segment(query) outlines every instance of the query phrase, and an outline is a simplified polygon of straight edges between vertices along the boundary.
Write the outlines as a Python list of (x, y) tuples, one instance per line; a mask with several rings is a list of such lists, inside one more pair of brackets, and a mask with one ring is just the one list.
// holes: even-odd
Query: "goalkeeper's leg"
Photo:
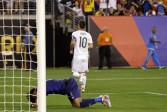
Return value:
[(106, 106), (111, 107), (111, 103), (108, 95), (100, 95), (99, 97), (86, 99), (82, 99), (81, 97), (79, 98), (74, 99), (74, 101), (72, 103), (73, 106), (79, 108), (84, 108), (92, 105), (97, 103), (101, 103)]

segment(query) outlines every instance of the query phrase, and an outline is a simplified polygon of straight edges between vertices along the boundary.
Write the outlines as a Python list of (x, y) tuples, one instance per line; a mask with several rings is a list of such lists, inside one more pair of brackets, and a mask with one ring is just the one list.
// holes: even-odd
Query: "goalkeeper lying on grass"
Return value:
[[(98, 102), (99, 102), (106, 106), (111, 107), (111, 105), (110, 100), (108, 95), (100, 95), (99, 97), (86, 99), (82, 99), (80, 93), (80, 89), (79, 91), (78, 85), (75, 79), (74, 78), (71, 78), (67, 79), (60, 80), (54, 79), (48, 79), (46, 82), (46, 93), (47, 95), (52, 94), (56, 94), (67, 95), (67, 96), (71, 103), (73, 107), (82, 108), (92, 105)], [(31, 89), (27, 96), (27, 98), (31, 103), (31, 108), (37, 108), (38, 106), (36, 102), (37, 100), (37, 90), (38, 89), (35, 88)]]

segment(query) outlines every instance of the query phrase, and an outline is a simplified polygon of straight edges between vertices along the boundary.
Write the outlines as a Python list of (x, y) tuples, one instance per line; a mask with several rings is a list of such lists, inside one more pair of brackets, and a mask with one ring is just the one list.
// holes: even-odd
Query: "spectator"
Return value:
[(110, 6), (108, 14), (106, 15), (110, 16), (114, 16), (115, 14), (115, 10), (112, 6), (111, 8)]
[(141, 10), (138, 12), (138, 16), (144, 16), (144, 15), (142, 10)]
[(135, 6), (131, 6), (130, 10), (129, 11), (129, 15), (132, 16), (137, 16), (138, 14), (135, 8), (133, 7)]
[(94, 4), (95, 2), (95, 6), (94, 9), (95, 7), (95, 11), (96, 13), (99, 9), (100, 0), (95, 0)]
[(130, 5), (129, 1), (125, 0), (122, 0), (121, 3), (127, 13), (129, 11), (131, 6)]
[(137, 12), (139, 12), (141, 9), (141, 5), (142, 5), (140, 0), (130, 0), (130, 4), (134, 6)]
[(58, 0), (58, 9), (61, 15), (62, 13), (63, 15), (64, 8), (63, 7), (63, 3), (62, 5), (61, 0)]
[(157, 15), (161, 16), (165, 15), (165, 10), (166, 6), (164, 5), (162, 1), (159, 1), (157, 8)]
[(105, 13), (103, 8), (100, 8), (99, 11), (96, 12), (95, 16), (106, 16), (106, 13)]
[(167, 15), (167, 0), (163, 0), (163, 3), (165, 7), (165, 15)]
[(74, 5), (73, 9), (77, 14), (77, 16), (83, 16), (82, 9), (82, 3), (78, 4), (80, 3), (77, 1), (75, 1), (75, 7)]
[(6, 13), (8, 14), (12, 14), (13, 8), (13, 0), (4, 0), (4, 2), (2, 3), (6, 4), (6, 11), (7, 9)]
[(116, 16), (122, 16), (126, 15), (126, 13), (123, 6), (121, 6), (123, 5), (118, 3), (117, 5), (117, 9), (115, 15)]
[(158, 0), (154, 0), (150, 1), (150, 3), (152, 7), (152, 9), (156, 12), (157, 12)]
[[(75, 7), (73, 7), (73, 12), (74, 10), (77, 14), (78, 15), (73, 18), (75, 19), (72, 19), (72, 25), (73, 23), (72, 28), (74, 24), (74, 27), (76, 25), (77, 26), (79, 21), (77, 20), (81, 19), (84, 19), (84, 16), (82, 10), (82, 6), (83, 2), (81, 0), (80, 2), (77, 0), (75, 2)], [(77, 22), (74, 22), (75, 21)]]
[(143, 5), (142, 6), (144, 15), (146, 15), (146, 12), (150, 12), (148, 11), (152, 10), (152, 7), (149, 1), (150, 0), (144, 0)]
[(163, 0), (163, 3), (167, 9), (167, 0)]
[(61, 0), (60, 3), (67, 6), (72, 8), (72, 7), (76, 6), (73, 4), (75, 4), (75, 0)]
[(108, 8), (113, 7), (115, 11), (117, 8), (117, 0), (108, 0)]
[(146, 12), (146, 16), (156, 16), (156, 12), (153, 10), (148, 10), (150, 11)]
[(15, 6), (15, 14), (22, 13), (24, 13), (24, 0), (14, 0)]
[[(105, 13), (109, 12), (108, 11), (108, 0), (100, 0), (99, 8), (101, 8), (102, 8)], [(99, 9), (99, 10), (100, 10), (101, 9)]]
[(108, 27), (104, 27), (103, 30), (104, 31), (100, 34), (99, 35), (97, 40), (99, 47), (99, 69), (102, 69), (103, 67), (103, 63), (104, 57), (106, 57), (108, 69), (111, 69), (111, 49), (110, 48), (112, 44), (112, 36), (109, 32), (109, 31)]
[(85, 0), (84, 3), (84, 13), (86, 20), (86, 30), (88, 30), (87, 24), (88, 26), (88, 16), (93, 15), (94, 15), (94, 11), (95, 13), (94, 8), (94, 0)]

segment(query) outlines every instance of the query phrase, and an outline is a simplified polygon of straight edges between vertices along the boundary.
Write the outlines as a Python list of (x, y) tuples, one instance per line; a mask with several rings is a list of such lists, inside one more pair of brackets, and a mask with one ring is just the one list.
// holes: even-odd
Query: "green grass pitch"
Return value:
[[(92, 106), (86, 108), (80, 109), (72, 107), (66, 96), (58, 95), (51, 95), (47, 96), (47, 112), (167, 112), (167, 69), (148, 69), (144, 70), (140, 69), (123, 69), (115, 68), (111, 70), (103, 69), (105, 70), (90, 69), (90, 70), (87, 74), (87, 79), (88, 77), (87, 83), (86, 92), (80, 94), (84, 98), (89, 98), (96, 97), (102, 94), (109, 94), (112, 105), (112, 108), (110, 108), (106, 107), (99, 103), (96, 104)], [(47, 78), (60, 78), (58, 79), (72, 77), (71, 69), (67, 68), (58, 68), (56, 69), (47, 69)], [(1, 110), (3, 106), (4, 105), (0, 104), (0, 112)], [(26, 101), (25, 97), (24, 96), (21, 100)], [(28, 108), (26, 104), (23, 108)], [(20, 100), (18, 96), (14, 99), (18, 99)], [(26, 73), (27, 72), (23, 73), (28, 75), (28, 72)], [(26, 91), (26, 87), (25, 90), (23, 87), (23, 91)], [(35, 81), (31, 83), (34, 85)], [(4, 81), (0, 81), (1, 84)], [(1, 75), (4, 73), (0, 73)], [(19, 89), (18, 87), (18, 91), (20, 91)], [(4, 99), (2, 98), (0, 97), (0, 99)], [(34, 109), (31, 111), (35, 111)]]

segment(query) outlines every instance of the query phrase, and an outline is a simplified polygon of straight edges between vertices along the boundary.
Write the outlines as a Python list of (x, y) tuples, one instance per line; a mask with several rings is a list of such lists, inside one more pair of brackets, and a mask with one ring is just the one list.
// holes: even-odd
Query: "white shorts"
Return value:
[(72, 64), (72, 72), (88, 72), (88, 59), (73, 59)]

